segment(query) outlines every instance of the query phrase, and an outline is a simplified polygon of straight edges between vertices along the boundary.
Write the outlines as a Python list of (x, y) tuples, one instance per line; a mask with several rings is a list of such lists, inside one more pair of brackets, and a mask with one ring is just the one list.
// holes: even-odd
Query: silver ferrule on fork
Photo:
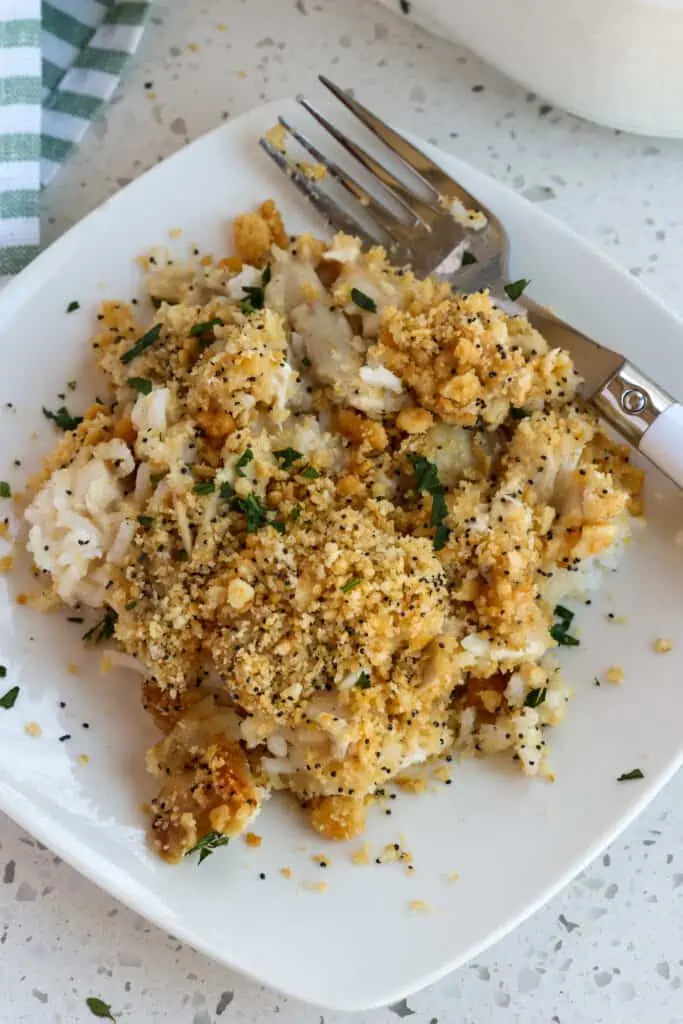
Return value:
[(598, 393), (593, 396), (593, 403), (604, 418), (634, 446), (638, 447), (645, 433), (660, 415), (674, 404), (674, 400), (630, 363), (624, 361), (622, 365), (605, 383)]

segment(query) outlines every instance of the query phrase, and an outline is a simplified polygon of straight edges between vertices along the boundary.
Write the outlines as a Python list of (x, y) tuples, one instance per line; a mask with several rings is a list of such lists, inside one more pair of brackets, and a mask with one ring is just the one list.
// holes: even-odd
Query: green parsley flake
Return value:
[(108, 608), (105, 613), (102, 619), (83, 635), (82, 639), (85, 643), (93, 646), (113, 637), (114, 631), (118, 616), (114, 609)]
[(238, 497), (234, 498), (231, 504), (232, 509), (240, 512), (245, 515), (246, 519), (247, 532), (252, 533), (256, 532), (261, 528), (268, 525), (266, 510), (259, 497), (255, 494), (251, 493), (244, 498)]
[(210, 480), (196, 482), (193, 489), (197, 495), (205, 495), (212, 494), (215, 490), (215, 481)]
[(139, 515), (137, 518), (139, 524), (147, 528), (154, 526), (155, 519), (153, 516), (145, 515)]
[(468, 250), (463, 253), (461, 263), (461, 267), (472, 265), (478, 263), (476, 256)]
[(223, 326), (224, 322), (220, 317), (216, 317), (208, 321), (195, 324), (189, 331), (189, 336), (202, 336), (208, 332), (213, 333), (213, 328), (216, 326)]
[(641, 769), (637, 768), (625, 773), (624, 773), (617, 777), (617, 781), (629, 781), (633, 780), (642, 779), (645, 777)]
[(357, 587), (363, 580), (359, 577), (349, 579), (349, 580), (342, 585), (340, 589), (343, 593), (347, 593), (351, 591)]
[(229, 844), (229, 837), (222, 834), (216, 831), (211, 831), (199, 839), (193, 848), (186, 852), (185, 856), (190, 856), (195, 853), (199, 853), (198, 864), (200, 864), (218, 848)]
[(64, 431), (74, 430), (82, 421), (84, 417), (78, 416), (72, 416), (64, 405), (55, 411), (48, 410), (44, 406), (42, 409), (44, 416), (48, 419), (52, 420), (58, 428)]
[(131, 611), (137, 606), (138, 602), (137, 600), (130, 600), (125, 606), (125, 610), (127, 611)]
[(86, 1004), (92, 1015), (98, 1018), (116, 1021), (111, 1011), (111, 1006), (98, 997), (88, 997), (86, 1000)]
[(515, 407), (510, 407), (510, 417), (514, 420), (518, 421), (524, 419), (530, 414), (523, 409)]
[(273, 454), (280, 463), (280, 468), (287, 471), (293, 464), (293, 463), (303, 458), (303, 454), (290, 447), (276, 451)]
[(447, 542), (450, 535), (450, 530), (444, 521), (449, 513), (445, 499), (444, 489), (439, 479), (437, 466), (421, 455), (412, 454), (410, 458), (415, 472), (418, 491), (428, 493), (432, 498), (432, 504), (430, 518), (430, 526), (436, 527), (433, 543), (435, 550), (441, 550)]
[(543, 688), (532, 689), (528, 694), (524, 702), (524, 706), (532, 708), (536, 708), (545, 701), (547, 694), (547, 687)]
[(129, 363), (148, 348), (152, 346), (159, 338), (162, 328), (161, 324), (157, 323), (138, 339), (131, 348), (124, 353), (121, 357), (121, 362), (125, 364)]
[(301, 513), (301, 506), (297, 503), (292, 509), (290, 513), (289, 517), (291, 521), (296, 522), (299, 520)]
[(531, 282), (527, 279), (522, 278), (507, 284), (504, 289), (508, 297), (513, 301), (518, 300)]
[(0, 498), (11, 498), (11, 489), (10, 484), (6, 481), (0, 481)]
[(247, 448), (237, 461), (235, 465), (235, 472), (236, 476), (241, 478), (246, 476), (244, 469), (254, 458), (253, 451), (249, 448)]
[(127, 380), (128, 385), (134, 390), (143, 395), (149, 395), (153, 389), (153, 383), (148, 379), (140, 377), (132, 377)]
[(14, 686), (3, 695), (0, 699), (0, 708), (6, 709), (8, 710), (13, 708), (15, 704), (20, 691), (18, 686)]
[(5, 678), (7, 674), (7, 670), (5, 665), (0, 665), (0, 678)]
[(224, 500), (230, 500), (234, 495), (234, 489), (228, 481), (225, 481), (221, 483), (219, 491), (220, 498)]
[(312, 466), (308, 465), (300, 471), (300, 475), (305, 478), (311, 480), (318, 478), (320, 476), (320, 472)]
[(358, 689), (365, 690), (371, 686), (371, 682), (369, 674), (365, 671), (362, 671), (359, 675), (357, 679), (355, 684)]
[(73, 300), (69, 302), (69, 303), (66, 309), (66, 313), (70, 313), (79, 309), (80, 308), (80, 304), (77, 300)]
[(557, 620), (550, 629), (550, 636), (561, 646), (578, 646), (580, 642), (575, 636), (571, 635), (568, 631), (574, 618), (574, 613), (562, 605), (557, 605), (554, 610), (554, 614)]
[(377, 305), (374, 299), (363, 292), (356, 288), (352, 288), (350, 294), (352, 301), (360, 308), (368, 312), (373, 313), (377, 313)]

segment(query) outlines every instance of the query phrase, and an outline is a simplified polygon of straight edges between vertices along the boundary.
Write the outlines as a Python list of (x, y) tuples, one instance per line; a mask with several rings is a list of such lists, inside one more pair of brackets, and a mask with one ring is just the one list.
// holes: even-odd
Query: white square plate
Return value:
[[(396, 1000), (436, 979), (492, 943), (557, 891), (631, 820), (675, 770), (683, 754), (681, 672), (683, 645), (664, 657), (651, 648), (656, 636), (678, 637), (683, 614), (683, 549), (673, 541), (683, 521), (680, 493), (655, 473), (648, 471), (648, 527), (638, 534), (620, 573), (607, 578), (604, 596), (578, 612), (581, 647), (564, 655), (565, 672), (577, 689), (565, 723), (551, 736), (556, 784), (528, 780), (496, 760), (455, 765), (453, 784), (416, 797), (404, 795), (371, 814), (367, 837), (375, 850), (398, 839), (414, 854), (415, 873), (408, 877), (400, 864), (357, 866), (350, 861), (351, 845), (324, 844), (285, 799), (272, 799), (257, 824), (264, 843), (256, 850), (237, 840), (198, 867), (194, 859), (171, 869), (150, 854), (144, 845), (142, 802), (151, 792), (143, 767), (143, 750), (156, 736), (139, 705), (138, 678), (124, 672), (101, 675), (97, 655), (82, 652), (79, 626), (16, 605), (17, 592), (31, 583), (0, 576), (0, 661), (8, 667), (4, 683), (22, 688), (14, 710), (0, 710), (0, 807), (92, 880), (160, 926), (225, 964), (296, 997), (338, 1009), (364, 1009)], [(60, 405), (67, 380), (80, 381), (67, 403), (81, 410), (96, 393), (86, 342), (97, 304), (103, 297), (136, 295), (141, 284), (134, 256), (159, 242), (184, 253), (194, 241), (205, 251), (226, 252), (230, 217), (272, 195), (279, 201), (291, 230), (321, 227), (256, 145), (257, 137), (293, 104), (265, 107), (217, 129), (130, 185), (62, 238), (0, 296), (2, 476), (17, 488), (55, 440), (40, 407)], [(530, 204), (455, 159), (432, 150), (441, 163), (500, 215), (512, 237), (514, 275), (531, 277), (534, 295), (630, 358), (683, 399), (682, 327), (640, 285)], [(592, 682), (612, 664), (625, 666), (625, 681), (619, 688)], [(645, 780), (617, 784), (617, 776), (639, 766)], [(328, 853), (333, 863), (325, 872), (310, 859), (317, 852)], [(25, 735), (24, 725), (33, 719), (43, 727), (40, 739)], [(432, 913), (410, 913), (411, 900), (424, 900)], [(324, 879), (329, 887), (323, 895), (304, 886)], [(626, 625), (608, 622), (608, 611), (627, 618)], [(170, 243), (168, 230), (180, 227), (183, 237)], [(72, 299), (81, 303), (78, 312), (64, 312)]]

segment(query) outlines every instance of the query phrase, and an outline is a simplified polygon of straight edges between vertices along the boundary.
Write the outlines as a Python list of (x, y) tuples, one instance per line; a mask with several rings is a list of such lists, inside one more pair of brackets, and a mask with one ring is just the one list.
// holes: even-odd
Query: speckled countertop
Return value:
[[(137, 60), (110, 109), (45, 196), (45, 239), (49, 241), (130, 179), (220, 121), (266, 100), (314, 90), (314, 75), (323, 69), (344, 85), (353, 85), (392, 119), (466, 159), (548, 209), (615, 258), (682, 314), (681, 263), (683, 240), (683, 143), (636, 138), (593, 127), (545, 106), (456, 47), (434, 39), (367, 0), (188, 0), (156, 5)], [(409, 1016), (417, 1024), (603, 1024), (683, 1024), (683, 779), (680, 775), (607, 853), (541, 912), (478, 960), (425, 991), (387, 1009), (356, 1016), (320, 1012), (282, 998), (218, 966), (153, 927), (84, 880), (4, 817), (0, 820), (0, 1018), (3, 1024), (93, 1021), (84, 998), (99, 995), (123, 1021), (213, 1024), (278, 1020), (283, 1024), (336, 1024), (362, 1019), (370, 1024), (393, 1024)]]

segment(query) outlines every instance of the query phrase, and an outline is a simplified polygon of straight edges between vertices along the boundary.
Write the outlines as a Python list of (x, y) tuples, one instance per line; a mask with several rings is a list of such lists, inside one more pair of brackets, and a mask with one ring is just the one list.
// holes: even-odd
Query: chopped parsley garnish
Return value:
[(190, 556), (186, 549), (182, 548), (177, 553), (177, 557), (179, 561), (185, 562), (189, 561)]
[(153, 388), (152, 382), (148, 379), (140, 377), (132, 377), (127, 380), (128, 385), (134, 390), (143, 395), (149, 395)]
[(86, 1000), (86, 1004), (92, 1015), (99, 1018), (114, 1021), (116, 1021), (111, 1011), (111, 1006), (98, 997), (88, 997)]
[(244, 467), (245, 467), (254, 459), (253, 451), (249, 448), (247, 448), (237, 461), (235, 465), (235, 473), (237, 477), (245, 477)]
[(223, 481), (220, 486), (219, 493), (220, 498), (224, 500), (228, 500), (233, 497), (234, 493), (234, 489), (228, 481)]
[(252, 533), (256, 532), (262, 527), (268, 524), (266, 509), (258, 496), (252, 493), (243, 498), (239, 497), (234, 498), (231, 506), (233, 510), (238, 511), (245, 515), (246, 519), (247, 532)]
[(165, 471), (160, 473), (154, 473), (150, 474), (150, 481), (153, 486), (156, 486), (166, 475)]
[(300, 475), (305, 478), (311, 480), (318, 478), (320, 476), (320, 472), (311, 465), (308, 465), (300, 471)]
[(138, 602), (137, 600), (130, 600), (125, 606), (125, 610), (127, 611), (131, 611), (137, 606)]
[(66, 313), (70, 313), (79, 309), (80, 308), (80, 304), (77, 300), (73, 300), (69, 302), (69, 303), (66, 309)]
[(279, 520), (275, 519), (270, 521), (269, 525), (271, 525), (278, 533), (282, 534), (286, 534), (286, 528), (284, 523)]
[(504, 286), (504, 289), (508, 297), (513, 301), (515, 301), (520, 298), (523, 293), (530, 283), (530, 280), (521, 278)]
[(121, 357), (121, 362), (125, 364), (129, 363), (148, 348), (152, 346), (159, 338), (162, 328), (161, 324), (157, 323), (138, 339), (131, 348), (124, 353)]
[(530, 690), (524, 702), (524, 707), (536, 708), (545, 701), (547, 694), (547, 687)]
[(138, 522), (144, 527), (149, 528), (154, 525), (155, 519), (153, 516), (145, 515), (139, 515), (137, 518)]
[(242, 286), (244, 292), (246, 297), (240, 303), (240, 307), (243, 313), (247, 315), (263, 308), (265, 301), (265, 289), (271, 278), (271, 267), (268, 263), (262, 273), (260, 285)]
[(215, 490), (215, 483), (211, 480), (196, 482), (193, 489), (195, 494), (202, 495), (207, 495), (213, 493)]
[(357, 306), (366, 311), (372, 313), (377, 313), (377, 305), (374, 299), (363, 292), (356, 288), (352, 288), (350, 294), (352, 300)]
[(362, 690), (368, 689), (371, 685), (370, 675), (366, 671), (362, 671), (359, 675), (356, 681), (356, 687)]
[(447, 542), (450, 532), (444, 521), (448, 513), (443, 487), (439, 480), (437, 466), (421, 455), (409, 455), (416, 475), (416, 482), (418, 491), (424, 491), (432, 497), (432, 505), (430, 519), (430, 526), (437, 528), (433, 540), (435, 550), (441, 550)]
[(57, 427), (65, 431), (74, 430), (82, 421), (83, 417), (71, 415), (65, 406), (62, 406), (55, 411), (48, 410), (44, 406), (42, 410), (45, 417), (53, 421)]
[(340, 588), (343, 593), (347, 593), (356, 588), (362, 581), (361, 577), (357, 577), (348, 580)]
[(641, 769), (637, 768), (625, 773), (624, 773), (617, 777), (617, 781), (627, 781), (639, 779), (643, 779), (645, 776)]
[(550, 629), (550, 636), (561, 646), (579, 646), (579, 639), (568, 633), (575, 614), (562, 605), (557, 605), (554, 610), (554, 614), (557, 620)]
[(0, 481), (0, 498), (11, 498), (11, 489), (10, 484), (6, 481)]
[(199, 853), (198, 864), (200, 864), (218, 848), (229, 844), (229, 837), (222, 834), (216, 831), (211, 831), (200, 838), (193, 848), (186, 852), (185, 856), (190, 856), (195, 853)]
[(0, 678), (5, 678), (7, 674), (7, 670), (5, 665), (0, 665)]
[(510, 417), (514, 420), (518, 421), (525, 418), (530, 414), (522, 408), (512, 406), (510, 410)]
[(302, 365), (306, 368), (310, 368), (312, 364), (310, 359), (308, 357), (304, 357), (302, 360)]
[(445, 546), (450, 535), (450, 530), (446, 525), (442, 524), (437, 527), (433, 540), (433, 546), (436, 551), (442, 550)]
[(474, 254), (467, 250), (463, 254), (461, 262), (462, 267), (478, 263), (478, 261)]
[(109, 639), (114, 635), (114, 631), (118, 616), (114, 609), (108, 608), (105, 613), (102, 619), (83, 635), (82, 639), (86, 644), (95, 645)]
[(189, 335), (193, 337), (196, 336), (202, 336), (211, 330), (212, 334), (214, 326), (223, 326), (224, 322), (219, 316), (208, 321), (195, 324), (189, 331)]
[(294, 522), (298, 521), (300, 517), (301, 511), (301, 506), (297, 503), (292, 509), (289, 516), (290, 520)]
[(67, 382), (67, 387), (68, 385), (69, 390), (73, 391), (76, 390), (77, 384), (76, 380), (72, 380)]
[(13, 708), (15, 704), (20, 691), (18, 686), (14, 686), (3, 695), (0, 699), (0, 708), (6, 709), (8, 710)]
[(303, 458), (303, 454), (290, 447), (284, 449), (276, 451), (273, 453), (280, 463), (282, 469), (285, 470), (289, 469), (293, 464), (295, 462)]
[(86, 620), (81, 616), (67, 616), (67, 621), (72, 623), (81, 624)]

